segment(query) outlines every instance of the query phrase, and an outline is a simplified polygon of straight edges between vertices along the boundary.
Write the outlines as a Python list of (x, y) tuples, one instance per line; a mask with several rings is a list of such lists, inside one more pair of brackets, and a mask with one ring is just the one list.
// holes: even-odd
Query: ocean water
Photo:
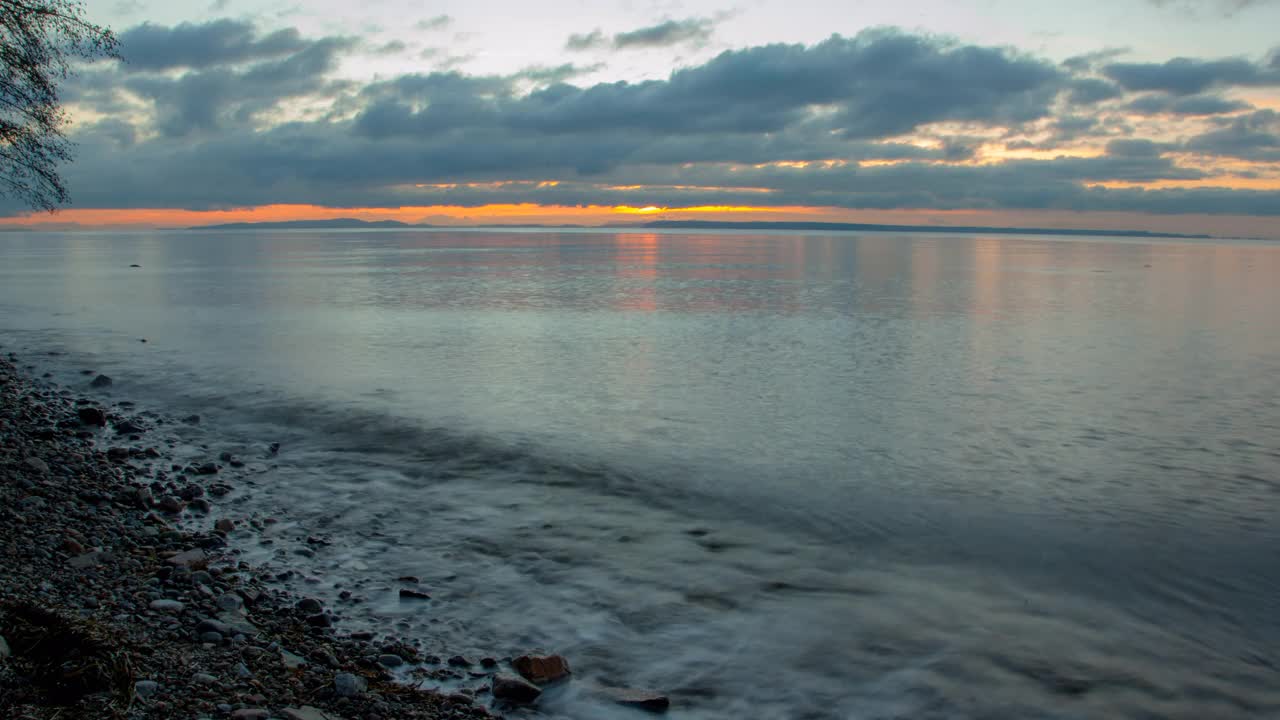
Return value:
[[(266, 532), (234, 536), (245, 557), (299, 573), (284, 583), (339, 609), (348, 623), (419, 640), (428, 651), (500, 656), (538, 647), (569, 656), (576, 679), (544, 702), (544, 717), (627, 718), (641, 715), (597, 700), (591, 683), (654, 687), (670, 694), (675, 718), (1280, 718), (1280, 246), (1248, 242), (946, 235), (459, 231), (205, 232), (0, 235), (0, 345), (70, 386), (86, 386), (85, 368), (116, 378), (106, 397), (205, 418), (201, 426), (156, 430), (194, 458), (231, 450), (251, 461), (222, 514), (279, 518)], [(396, 577), (419, 575), (432, 601), (399, 603)], [(298, 555), (309, 534), (333, 541)], [(339, 590), (354, 589), (366, 602), (342, 605)]]

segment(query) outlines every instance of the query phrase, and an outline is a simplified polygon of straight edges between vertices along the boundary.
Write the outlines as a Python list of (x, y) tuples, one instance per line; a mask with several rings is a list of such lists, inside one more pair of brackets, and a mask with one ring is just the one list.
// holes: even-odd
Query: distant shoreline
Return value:
[(450, 226), (406, 223), (397, 221), (367, 221), (351, 218), (328, 220), (306, 220), (271, 222), (244, 222), (188, 227), (187, 230), (215, 230), (324, 229), (468, 229), (565, 228), (607, 231), (630, 229), (743, 230), (837, 232), (893, 232), (951, 234), (1047, 235), (1054, 236), (1098, 236), (1187, 239), (1219, 239), (1212, 235), (1168, 233), (1137, 230), (1082, 229), (1017, 227), (906, 225), (815, 222), (749, 222), (685, 220), (657, 221), (632, 225), (585, 226), (581, 225), (506, 225)]

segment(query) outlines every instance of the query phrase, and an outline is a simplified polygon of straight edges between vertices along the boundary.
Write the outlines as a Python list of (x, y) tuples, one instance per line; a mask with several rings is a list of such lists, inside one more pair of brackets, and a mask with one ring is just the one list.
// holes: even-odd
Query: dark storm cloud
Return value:
[(180, 68), (204, 68), (281, 57), (305, 49), (310, 43), (302, 38), (296, 29), (282, 30), (260, 37), (251, 22), (224, 19), (202, 24), (184, 23), (173, 27), (145, 24), (130, 29), (120, 34), (119, 39), (127, 68), (138, 71), (150, 71)]
[(1122, 89), (1113, 83), (1095, 78), (1081, 78), (1070, 81), (1067, 87), (1068, 91), (1067, 100), (1074, 105), (1090, 105), (1122, 96), (1124, 93)]
[(1203, 60), (1181, 57), (1162, 63), (1114, 63), (1105, 66), (1102, 71), (1109, 78), (1129, 91), (1161, 91), (1181, 95), (1192, 95), (1212, 89), (1236, 86), (1280, 86), (1280, 72), (1243, 59)]

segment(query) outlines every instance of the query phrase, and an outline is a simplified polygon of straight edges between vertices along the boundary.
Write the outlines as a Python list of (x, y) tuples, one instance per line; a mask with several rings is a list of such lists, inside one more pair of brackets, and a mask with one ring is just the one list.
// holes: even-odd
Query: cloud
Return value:
[(1250, 114), (1223, 122), (1220, 128), (1191, 138), (1185, 145), (1186, 149), (1196, 152), (1219, 156), (1232, 157), (1255, 161), (1280, 162), (1280, 114), (1272, 110), (1259, 110)]
[(598, 29), (582, 34), (571, 34), (566, 42), (565, 49), (573, 51), (581, 51), (606, 48), (621, 50), (666, 47), (684, 44), (699, 46), (705, 45), (710, 39), (714, 31), (715, 20), (708, 18), (690, 18), (681, 20), (669, 19), (654, 25), (617, 33), (607, 38), (602, 31)]
[(120, 46), (128, 68), (138, 71), (152, 71), (182, 68), (204, 68), (280, 57), (300, 51), (308, 46), (296, 29), (285, 29), (260, 37), (250, 22), (225, 19), (202, 24), (185, 23), (172, 27), (161, 26), (148, 23), (127, 30), (119, 35)]
[(1180, 57), (1161, 63), (1114, 63), (1103, 67), (1103, 74), (1126, 89), (1132, 91), (1160, 91), (1181, 95), (1188, 95), (1202, 93), (1210, 89), (1236, 86), (1280, 86), (1280, 72), (1242, 59), (1213, 60), (1209, 61)]
[(1280, 5), (1280, 1), (1276, 0), (1207, 0), (1203, 2), (1193, 2), (1189, 0), (1147, 0), (1148, 3), (1159, 8), (1168, 8), (1175, 9), (1188, 14), (1195, 15), (1207, 6), (1223, 16), (1231, 17), (1243, 11), (1254, 8)]
[[(536, 66), (503, 76), (441, 71), (403, 75), (358, 85), (336, 78), (339, 60), (357, 44), (348, 38), (286, 36), (288, 50), (280, 50), (248, 24), (231, 33), (209, 24), (171, 28), (148, 26), (148, 38), (232, 38), (191, 48), (152, 41), (146, 66), (100, 64), (68, 84), (68, 100), (105, 119), (76, 126), (80, 158), (65, 170), (79, 207), (174, 207), (202, 209), (281, 203), (363, 206), (528, 202), (617, 205), (818, 205), (847, 208), (1044, 209), (1280, 214), (1280, 193), (1223, 189), (1151, 190), (1100, 187), (1109, 182), (1203, 181), (1207, 171), (1178, 164), (1187, 154), (1263, 159), (1277, 151), (1275, 112), (1247, 109), (1212, 92), (1131, 91), (1089, 62), (1075, 69), (1011, 50), (882, 28), (811, 44), (775, 44), (732, 50), (654, 81), (583, 83), (597, 65)], [(1000, 138), (1023, 139), (1038, 151), (1106, 147), (1103, 155), (1001, 160), (980, 153)], [(1149, 116), (1131, 126), (1127, 112)]]
[(686, 43), (699, 44), (709, 40), (714, 28), (713, 21), (706, 18), (691, 18), (684, 20), (668, 20), (653, 26), (616, 34), (613, 39), (613, 46), (619, 49), (657, 47), (664, 47)]
[(450, 15), (440, 15), (420, 20), (413, 26), (417, 29), (426, 31), (439, 30), (445, 29), (453, 24), (454, 20)]
[(1124, 108), (1130, 112), (1146, 115), (1158, 115), (1207, 116), (1232, 113), (1253, 108), (1249, 103), (1230, 99), (1215, 95), (1196, 95), (1181, 97), (1160, 93), (1140, 95), (1126, 104)]

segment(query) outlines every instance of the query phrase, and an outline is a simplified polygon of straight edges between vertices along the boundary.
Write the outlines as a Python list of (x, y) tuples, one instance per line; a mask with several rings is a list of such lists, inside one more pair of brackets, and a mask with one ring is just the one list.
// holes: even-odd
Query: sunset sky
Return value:
[(1078, 0), (1072, 4), (1002, 0), (862, 2), (855, 0), (624, 1), (519, 3), (502, 1), (314, 0), (290, 4), (257, 0), (107, 0), (87, 3), (89, 17), (116, 30), (126, 62), (95, 62), (64, 87), (78, 159), (64, 169), (73, 204), (57, 214), (30, 214), (9, 198), (0, 198), (0, 225), (171, 227), (244, 220), (352, 217), (434, 223), (620, 223), (661, 218), (788, 220), (1122, 228), (1280, 238), (1280, 0)]

